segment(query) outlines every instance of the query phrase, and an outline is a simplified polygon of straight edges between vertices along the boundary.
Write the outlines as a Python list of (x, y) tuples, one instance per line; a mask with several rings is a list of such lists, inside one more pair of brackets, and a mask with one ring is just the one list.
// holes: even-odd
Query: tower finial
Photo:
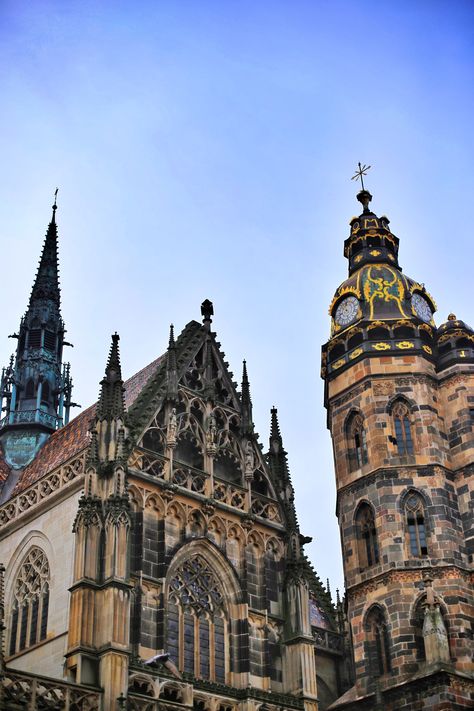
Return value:
[(57, 196), (59, 188), (56, 188), (55, 192), (54, 193), (54, 202), (52, 208), (53, 211), (52, 216), (52, 223), (55, 223), (55, 215), (57, 208)]
[(372, 199), (372, 196), (369, 191), (365, 189), (363, 178), (371, 167), (370, 165), (362, 165), (359, 161), (358, 168), (354, 174), (351, 178), (351, 180), (360, 180), (361, 184), (361, 191), (357, 194), (357, 198), (363, 206), (365, 212), (369, 212), (369, 204)]
[(209, 331), (210, 330), (210, 326), (212, 322), (212, 318), (211, 318), (214, 314), (213, 306), (212, 302), (208, 299), (207, 299), (201, 303), (201, 313), (203, 317), (203, 323)]

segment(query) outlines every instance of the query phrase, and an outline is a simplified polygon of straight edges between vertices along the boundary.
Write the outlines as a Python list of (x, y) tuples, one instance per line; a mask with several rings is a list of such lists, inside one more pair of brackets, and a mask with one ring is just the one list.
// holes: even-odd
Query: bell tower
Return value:
[(0, 422), (0, 438), (8, 464), (14, 469), (21, 469), (31, 461), (52, 432), (68, 422), (71, 403), (72, 381), (70, 377), (70, 365), (62, 363), (63, 346), (68, 345), (64, 339), (65, 329), (60, 310), (60, 294), (58, 268), (58, 236), (56, 220), (56, 191), (51, 220), (48, 227), (38, 268), (26, 312), (21, 320), (18, 332), (10, 336), (17, 340), (16, 354), (12, 355), (9, 365), (1, 371), (0, 396), (2, 404), (2, 418)]
[(322, 349), (322, 376), (325, 382), (325, 403), (334, 451), (337, 494), (337, 514), (340, 528), (346, 589), (346, 609), (354, 659), (355, 686), (330, 708), (419, 709), (420, 700), (430, 698), (431, 708), (448, 708), (443, 702), (455, 698), (458, 704), (450, 708), (468, 708), (473, 682), (473, 643), (469, 633), (472, 614), (474, 419), (474, 346), (474, 331), (453, 315), (437, 329), (433, 317), (437, 305), (423, 284), (404, 275), (398, 261), (399, 240), (390, 230), (388, 217), (379, 217), (370, 209), (371, 194), (364, 187), (357, 196), (363, 212), (350, 221), (350, 233), (343, 246), (349, 265), (349, 276), (338, 288), (330, 305), (331, 337)]

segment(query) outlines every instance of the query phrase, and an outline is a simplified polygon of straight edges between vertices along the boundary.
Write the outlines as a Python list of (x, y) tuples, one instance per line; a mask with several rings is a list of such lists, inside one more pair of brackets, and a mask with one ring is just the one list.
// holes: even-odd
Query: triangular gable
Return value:
[[(164, 456), (169, 435), (170, 408), (174, 408), (176, 419), (176, 433), (178, 444), (174, 452), (174, 460), (199, 470), (204, 467), (204, 456), (209, 447), (215, 446), (214, 470), (217, 478), (228, 478), (243, 485), (245, 469), (250, 467), (254, 473), (254, 486), (271, 496), (275, 495), (270, 473), (254, 432), (244, 435), (241, 430), (241, 399), (214, 333), (210, 333), (205, 326), (192, 321), (185, 328), (173, 346), (176, 362), (178, 397), (170, 403), (169, 386), (169, 361), (164, 356), (158, 369), (129, 411), (129, 425), (133, 444)], [(213, 404), (212, 409), (208, 404), (211, 400)]]

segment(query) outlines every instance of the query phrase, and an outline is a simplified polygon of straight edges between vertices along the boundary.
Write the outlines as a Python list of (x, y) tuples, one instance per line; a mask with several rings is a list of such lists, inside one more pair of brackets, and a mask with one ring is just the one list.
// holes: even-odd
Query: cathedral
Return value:
[(435, 301), (422, 284), (404, 276), (398, 262), (398, 241), (385, 218), (370, 211), (371, 194), (363, 188), (357, 196), (363, 212), (351, 221), (343, 252), (349, 263), (349, 277), (337, 290), (330, 306), (331, 337), (322, 350), (322, 375), (336, 470), (337, 503), (346, 591), (334, 601), (303, 551), (308, 539), (299, 529), (292, 482), (276, 408), (271, 409), (268, 447), (260, 442), (254, 428), (250, 387), (245, 361), (240, 386), (233, 379), (213, 326), (213, 303), (203, 301), (200, 321), (192, 320), (177, 334), (170, 326), (168, 350), (126, 381), (122, 377), (118, 334), (113, 334), (97, 402), (72, 419), (72, 377), (62, 352), (68, 345), (60, 309), (56, 201), (27, 308), (15, 334), (16, 350), (1, 376), (0, 465), (0, 709), (15, 711), (322, 711), (333, 709), (440, 711), (474, 707), (473, 576), (474, 331), (452, 314), (438, 329), (434, 323)]

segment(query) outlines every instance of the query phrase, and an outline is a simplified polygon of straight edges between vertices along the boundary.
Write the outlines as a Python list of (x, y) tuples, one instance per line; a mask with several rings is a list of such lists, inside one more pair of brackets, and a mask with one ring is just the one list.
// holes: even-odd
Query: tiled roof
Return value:
[(10, 472), (10, 469), (4, 458), (4, 453), (3, 448), (0, 443), (0, 482), (2, 482), (6, 480), (7, 479)]
[[(87, 447), (90, 439), (89, 429), (95, 413), (96, 403), (82, 412), (67, 425), (53, 433), (32, 462), (24, 469), (12, 495), (16, 495), (37, 481), (43, 476), (78, 454)], [(132, 405), (151, 377), (156, 371), (165, 356), (161, 356), (128, 379), (124, 384), (125, 390), (125, 402), (127, 409)], [(8, 477), (9, 469), (0, 453), (0, 482)], [(2, 471), (5, 466), (5, 473)]]

